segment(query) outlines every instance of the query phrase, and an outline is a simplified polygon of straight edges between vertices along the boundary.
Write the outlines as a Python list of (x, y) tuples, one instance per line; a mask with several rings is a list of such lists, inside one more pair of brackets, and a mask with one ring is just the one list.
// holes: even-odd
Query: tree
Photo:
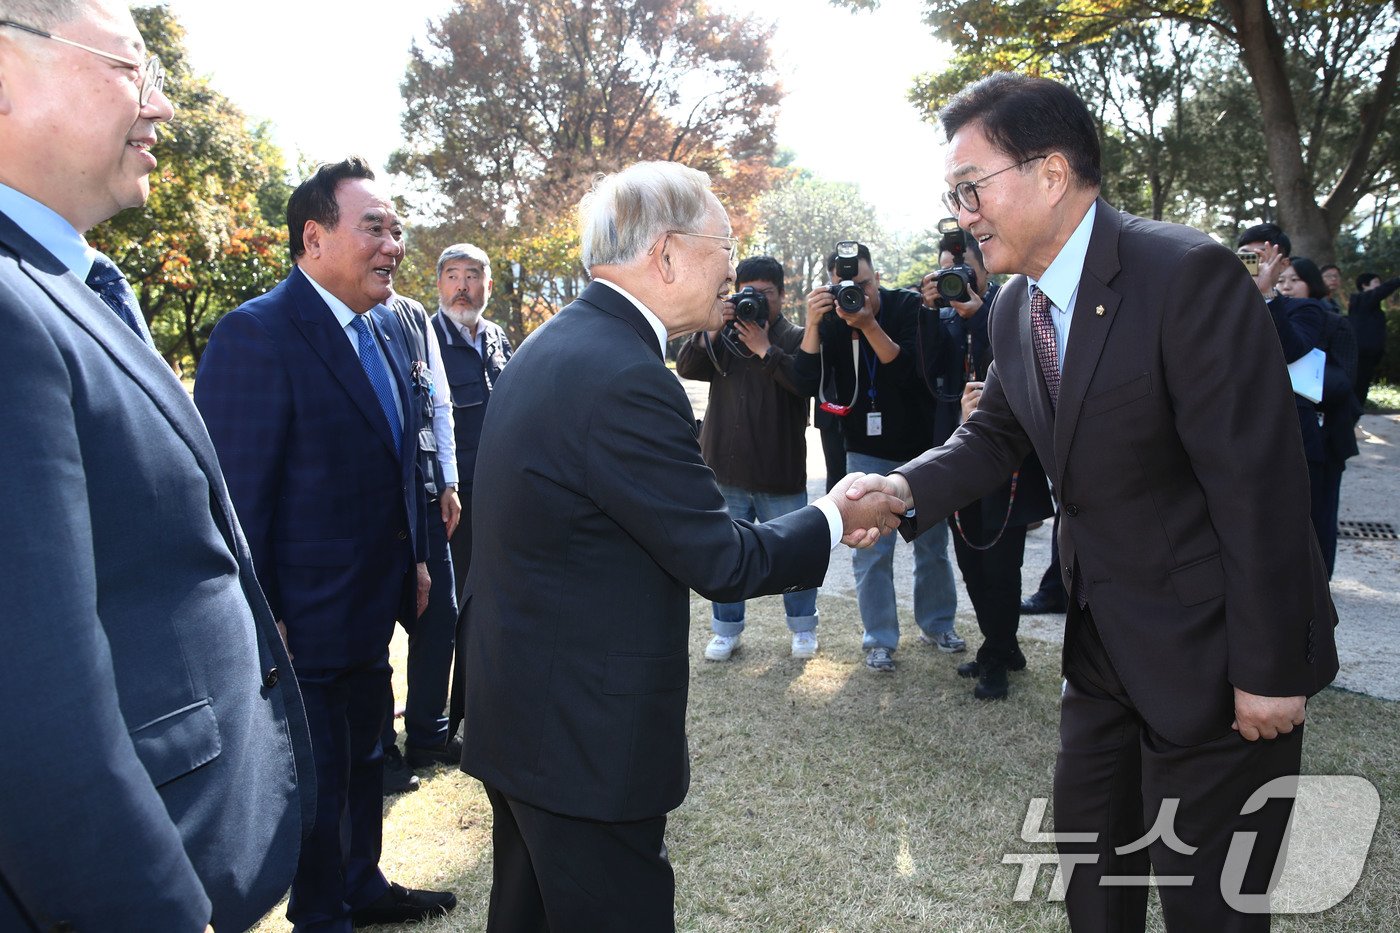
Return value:
[[(1258, 120), (1277, 219), (1291, 232), (1297, 251), (1325, 260), (1333, 259), (1337, 233), (1363, 200), (1394, 189), (1398, 141), (1384, 120), (1395, 100), (1400, 63), (1400, 30), (1396, 0), (1217, 0), (1077, 0), (1048, 3), (1043, 0), (925, 0), (925, 18), (937, 35), (952, 44), (956, 52), (946, 71), (920, 79), (911, 96), (931, 113), (962, 85), (995, 70), (1017, 70), (1035, 74), (1061, 74), (1076, 61), (1095, 60), (1121, 77), (1125, 63), (1114, 59), (1113, 50), (1168, 26), (1189, 27), (1239, 63), (1255, 95), (1250, 110), (1229, 115), (1232, 120)], [(1150, 112), (1146, 105), (1116, 125), (1127, 142), (1135, 135), (1133, 120)], [(1201, 82), (1181, 86), (1180, 105), (1205, 88)]]
[(390, 168), (410, 178), (409, 214), (423, 216), (428, 235), (415, 234), (415, 262), (425, 278), (431, 251), (457, 238), (477, 243), (511, 274), (505, 278), (493, 267), (497, 284), (493, 304), (515, 340), (526, 332), (528, 311), (559, 304), (576, 293), (582, 277), (575, 248), (561, 249), (561, 232), (572, 228), (572, 211), (593, 176), (644, 158), (679, 161), (710, 173), (741, 237), (753, 228), (748, 205), (777, 178), (772, 140), (780, 93), (768, 51), (772, 27), (681, 0), (642, 0), (621, 4), (576, 0), (460, 0), (429, 30), (426, 47), (413, 47), (405, 79), (404, 147), (390, 158)]
[(191, 74), (184, 52), (184, 29), (164, 6), (133, 10), (139, 29), (167, 69), (166, 92), (175, 106), (175, 121), (159, 127), (156, 151), (160, 164), (152, 179), (150, 199), (144, 209), (124, 212), (89, 232), (88, 241), (111, 256), (126, 273), (140, 301), (159, 352), (179, 370), (184, 357), (197, 364), (216, 318), (241, 302), (267, 290), (283, 277), (288, 264), (285, 229), (279, 221), (289, 193), (282, 155), (270, 141), (266, 127), (247, 128), (243, 113), (204, 79)]
[(862, 198), (856, 185), (823, 180), (804, 172), (795, 172), (758, 200), (756, 213), (761, 223), (754, 237), (754, 254), (771, 255), (784, 267), (786, 313), (800, 323), (805, 321), (805, 296), (815, 283), (826, 281), (826, 260), (839, 240), (855, 239), (870, 246), (873, 258), (879, 263), (886, 236), (877, 221), (874, 208)]

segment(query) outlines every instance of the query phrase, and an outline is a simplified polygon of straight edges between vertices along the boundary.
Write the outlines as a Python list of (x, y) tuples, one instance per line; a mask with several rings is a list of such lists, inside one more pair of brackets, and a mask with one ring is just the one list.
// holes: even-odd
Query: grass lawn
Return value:
[[(969, 655), (943, 655), (917, 643), (907, 615), (898, 673), (878, 676), (864, 669), (855, 599), (823, 596), (819, 656), (806, 663), (790, 660), (780, 599), (752, 600), (742, 649), (729, 664), (704, 662), (710, 604), (692, 597), (690, 735), (693, 781), (687, 802), (671, 815), (667, 838), (677, 880), (677, 926), (681, 931), (1043, 931), (1067, 929), (1061, 904), (1045, 901), (1052, 870), (1042, 869), (1030, 902), (1013, 902), (1020, 866), (1002, 864), (1002, 854), (1049, 852), (1050, 846), (1019, 841), (1030, 797), (1050, 797), (1058, 712), (1058, 647), (1024, 640), (1029, 670), (1012, 676), (1012, 694), (1006, 701), (986, 703), (971, 698), (971, 682), (956, 677), (955, 666)], [(1304, 772), (1366, 776), (1381, 793), (1382, 813), (1365, 872), (1352, 896), (1323, 915), (1277, 918), (1274, 930), (1379, 932), (1400, 926), (1400, 839), (1394, 802), (1400, 789), (1400, 708), (1394, 703), (1328, 689), (1310, 704)], [(386, 802), (383, 867), (390, 878), (410, 886), (454, 889), (461, 903), (451, 917), (410, 928), (425, 933), (483, 930), (490, 883), (490, 808), (478, 782), (453, 769), (425, 773), (421, 791)], [(282, 905), (256, 929), (265, 933), (288, 930)], [(974, 648), (979, 640), (969, 611), (961, 606), (958, 627)], [(1148, 929), (1162, 929), (1155, 906)]]

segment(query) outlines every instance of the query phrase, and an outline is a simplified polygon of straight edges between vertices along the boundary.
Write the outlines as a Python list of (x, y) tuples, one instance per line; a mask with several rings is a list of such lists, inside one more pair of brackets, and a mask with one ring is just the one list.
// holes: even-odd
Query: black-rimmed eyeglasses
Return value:
[(157, 90), (162, 90), (164, 86), (165, 70), (158, 57), (152, 54), (144, 63), (77, 42), (33, 27), (12, 21), (0, 20), (0, 27), (10, 27), (83, 50), (136, 70), (141, 74), (141, 80), (139, 93), (140, 105), (143, 109)]
[(989, 180), (1007, 171), (1046, 157), (1045, 155), (1037, 155), (1023, 160), (975, 180), (961, 182), (955, 185), (952, 190), (944, 193), (942, 200), (946, 207), (955, 214), (961, 209), (975, 213), (980, 207), (979, 188)]

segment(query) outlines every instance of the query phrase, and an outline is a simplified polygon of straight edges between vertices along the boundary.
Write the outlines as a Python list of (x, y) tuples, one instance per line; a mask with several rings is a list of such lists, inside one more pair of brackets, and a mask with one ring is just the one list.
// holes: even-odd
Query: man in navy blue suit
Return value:
[(390, 298), (393, 274), (403, 254), (402, 230), (391, 203), (362, 159), (321, 165), (291, 196), (288, 207), (290, 250), (296, 267), (282, 284), (224, 316), (214, 330), (199, 371), (194, 395), (214, 441), (264, 589), (293, 656), (310, 723), (318, 780), (318, 813), (293, 882), (288, 914), (298, 931), (349, 931), (354, 926), (422, 919), (455, 907), (453, 894), (410, 890), (388, 882), (378, 868), (382, 822), (382, 755), (379, 741), (389, 683), (388, 645), (402, 600), (414, 599), (421, 615), (428, 595), (423, 484), (414, 458), (419, 418), (401, 324), (382, 304)]
[(172, 119), (159, 60), (149, 55), (123, 0), (84, 0), (68, 3), (0, 3), (0, 316), (5, 328), (0, 355), (8, 396), (0, 414), (0, 687), (0, 920), (0, 930), (202, 931), (246, 929), (286, 892), (315, 803), (312, 751), (300, 697), (204, 425), (177, 378), (152, 346), (141, 309), (120, 269), (83, 239), (90, 228), (147, 200), (159, 125)]

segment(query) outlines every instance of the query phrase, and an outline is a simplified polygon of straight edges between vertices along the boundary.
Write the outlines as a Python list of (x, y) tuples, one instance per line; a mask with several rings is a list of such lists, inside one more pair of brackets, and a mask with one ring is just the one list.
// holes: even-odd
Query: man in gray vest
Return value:
[(445, 248), (436, 264), (440, 311), (431, 319), (437, 336), (452, 401), (462, 514), (460, 524), (450, 543), (459, 602), (470, 562), (471, 546), (471, 490), (482, 423), (493, 386), (514, 350), (503, 329), (482, 316), (491, 294), (492, 281), (490, 259), (483, 250), (469, 243), (458, 243)]

